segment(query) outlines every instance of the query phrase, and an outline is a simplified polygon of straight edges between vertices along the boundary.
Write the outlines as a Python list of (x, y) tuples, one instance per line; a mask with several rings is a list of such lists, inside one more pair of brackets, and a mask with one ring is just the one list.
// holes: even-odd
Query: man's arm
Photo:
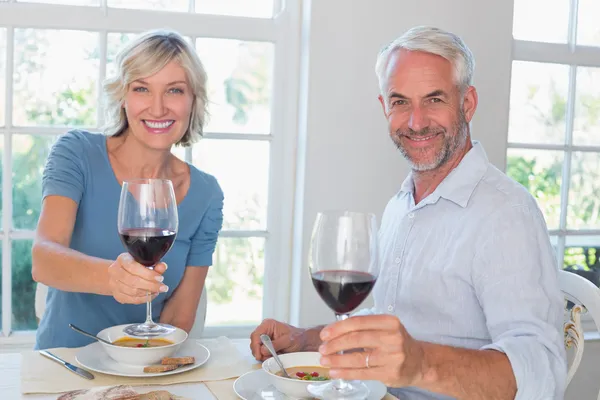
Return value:
[(492, 342), (481, 350), (496, 350), (504, 353), (509, 359), (517, 385), (516, 400), (537, 399), (563, 399), (566, 382), (567, 365), (563, 334), (564, 298), (558, 283), (558, 266), (543, 217), (532, 197), (529, 202), (524, 200), (519, 204), (507, 204), (499, 208), (489, 219), (489, 232), (479, 246), (475, 257), (472, 278), (477, 297), (486, 317), (486, 323)]
[[(330, 375), (334, 378), (369, 380), (378, 380), (391, 387), (403, 387), (412, 386), (454, 397), (461, 400), (471, 400), (514, 399), (517, 388), (510, 362), (505, 354), (492, 350), (471, 350), (429, 343), (416, 340), (410, 336), (397, 317), (389, 315), (355, 317), (330, 325), (322, 330), (321, 337), (325, 342), (318, 350), (322, 353), (321, 364), (330, 367)], [(367, 351), (342, 354), (336, 352), (363, 347)]]
[(459, 399), (485, 400), (492, 399), (514, 399), (517, 391), (515, 378), (508, 357), (503, 353), (492, 350), (473, 350), (422, 342), (427, 369), (424, 375), (427, 379), (417, 386), (429, 391), (444, 394)]

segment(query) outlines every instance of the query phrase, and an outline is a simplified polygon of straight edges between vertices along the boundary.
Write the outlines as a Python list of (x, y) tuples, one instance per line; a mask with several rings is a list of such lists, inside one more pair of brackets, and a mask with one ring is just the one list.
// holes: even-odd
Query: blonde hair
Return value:
[(150, 76), (158, 72), (172, 61), (176, 61), (186, 72), (188, 82), (194, 95), (194, 99), (188, 128), (180, 141), (175, 144), (187, 147), (202, 137), (204, 124), (207, 113), (207, 108), (206, 72), (194, 48), (180, 35), (174, 31), (164, 30), (153, 30), (144, 33), (130, 42), (120, 51), (116, 57), (117, 70), (115, 76), (106, 79), (103, 84), (104, 96), (104, 108), (106, 116), (106, 123), (104, 129), (105, 134), (111, 136), (121, 136), (128, 127), (127, 117), (123, 106), (126, 93), (130, 84), (135, 80)]
[(383, 48), (378, 56), (375, 68), (381, 91), (385, 71), (391, 54), (395, 51), (401, 49), (412, 51), (419, 51), (440, 56), (449, 61), (454, 66), (456, 83), (462, 92), (472, 85), (475, 64), (473, 54), (461, 38), (454, 34), (435, 27), (423, 26), (418, 26), (409, 30)]

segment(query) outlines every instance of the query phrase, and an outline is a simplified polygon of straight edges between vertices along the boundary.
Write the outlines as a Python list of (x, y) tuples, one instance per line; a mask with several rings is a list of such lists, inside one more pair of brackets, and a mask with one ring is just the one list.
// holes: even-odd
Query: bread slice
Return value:
[(146, 373), (158, 373), (171, 371), (176, 369), (180, 366), (178, 365), (153, 365), (149, 366), (145, 366), (143, 371)]
[(161, 360), (161, 364), (164, 365), (185, 365), (194, 364), (195, 362), (195, 358), (190, 356), (186, 357), (184, 357), (172, 358), (166, 357)]

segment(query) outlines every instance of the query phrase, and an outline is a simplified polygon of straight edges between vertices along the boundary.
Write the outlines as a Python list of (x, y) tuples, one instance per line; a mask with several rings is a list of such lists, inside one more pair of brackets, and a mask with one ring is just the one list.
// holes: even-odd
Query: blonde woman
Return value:
[[(117, 57), (117, 73), (104, 84), (108, 125), (103, 135), (74, 129), (60, 137), (51, 150), (43, 176), (43, 204), (34, 242), (32, 272), (34, 280), (49, 287), (45, 312), (37, 332), (36, 349), (87, 345), (91, 341), (68, 328), (69, 322), (95, 334), (108, 326), (145, 321), (146, 291), (153, 292), (153, 318), (189, 331), (193, 326), (197, 308), (222, 222), (223, 194), (215, 178), (178, 159), (170, 152), (174, 145), (188, 146), (201, 137), (206, 113), (206, 73), (194, 49), (179, 34), (170, 31), (153, 31), (144, 34), (127, 45)], [(122, 181), (134, 178), (159, 178), (172, 180), (178, 205), (179, 227), (175, 243), (163, 261), (152, 271), (137, 263), (125, 252), (117, 231), (117, 214)]]

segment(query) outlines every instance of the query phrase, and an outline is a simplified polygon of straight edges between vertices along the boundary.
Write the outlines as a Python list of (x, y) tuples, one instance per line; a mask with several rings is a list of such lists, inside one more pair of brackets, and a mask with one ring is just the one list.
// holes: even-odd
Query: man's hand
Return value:
[[(427, 367), (423, 343), (411, 337), (397, 317), (389, 315), (374, 315), (353, 317), (332, 324), (323, 329), (320, 336), (324, 343), (318, 348), (322, 355), (321, 364), (330, 367), (330, 377), (335, 378), (366, 380), (378, 380), (390, 387), (419, 386), (423, 383), (433, 379)], [(341, 355), (335, 353), (364, 347), (364, 352), (354, 352)]]
[(277, 353), (285, 353), (302, 351), (306, 351), (307, 343), (307, 337), (305, 334), (307, 330), (299, 328), (271, 319), (265, 319), (254, 331), (251, 335), (251, 342), (250, 346), (253, 356), (259, 361), (263, 361), (271, 357), (271, 355), (267, 348), (263, 345), (260, 339), (260, 335), (265, 334), (271, 338), (273, 346)]

